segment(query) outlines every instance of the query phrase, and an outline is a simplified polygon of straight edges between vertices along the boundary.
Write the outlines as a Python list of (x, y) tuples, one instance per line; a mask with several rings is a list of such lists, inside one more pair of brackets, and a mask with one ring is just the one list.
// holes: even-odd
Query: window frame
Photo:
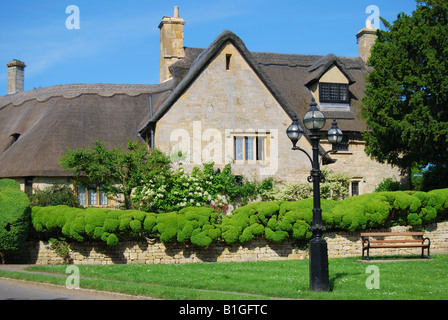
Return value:
[(233, 57), (232, 54), (227, 54), (225, 55), (226, 63), (226, 69), (224, 70), (228, 71), (231, 70)]
[(365, 182), (364, 178), (360, 177), (355, 177), (351, 179), (350, 178), (349, 191), (349, 197), (351, 197), (364, 194), (364, 189), (363, 182)]
[[(270, 133), (262, 132), (264, 133), (235, 133), (231, 135), (233, 150), (233, 161), (238, 164), (247, 163), (251, 164), (258, 163), (265, 163), (268, 157), (267, 152), (269, 147), (268, 144)], [(236, 140), (242, 141), (240, 146), (241, 147), (237, 148)], [(249, 154), (249, 141), (252, 141), (251, 148), (252, 152)], [(237, 157), (238, 154), (241, 157)]]
[[(78, 205), (85, 207), (105, 207), (109, 206), (109, 200), (107, 192), (103, 192), (101, 185), (97, 184), (91, 184), (86, 186), (84, 185), (80, 185), (74, 188), (75, 194), (78, 200)], [(84, 197), (83, 201), (80, 201), (80, 190), (83, 190)], [(95, 204), (92, 204), (91, 201), (95, 197)], [(107, 201), (104, 204), (104, 199)], [(94, 197), (90, 194), (94, 195)]]
[[(350, 97), (349, 84), (340, 83), (320, 82), (319, 83), (319, 99), (320, 103), (332, 103), (349, 104), (350, 102)], [(338, 87), (338, 98), (336, 99), (332, 99), (331, 96), (331, 91), (332, 87)], [(324, 97), (323, 92), (323, 88), (324, 86), (328, 86), (329, 98)], [(342, 94), (341, 93), (341, 88), (344, 88), (346, 99), (341, 99)]]

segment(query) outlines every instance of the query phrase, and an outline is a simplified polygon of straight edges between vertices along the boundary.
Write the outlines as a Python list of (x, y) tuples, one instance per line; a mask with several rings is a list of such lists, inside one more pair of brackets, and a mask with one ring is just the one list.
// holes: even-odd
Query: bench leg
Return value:
[[(362, 250), (362, 260), (370, 260), (369, 255), (369, 247), (363, 247)], [(367, 251), (367, 254), (365, 258), (365, 253), (363, 252)]]
[[(370, 260), (369, 256), (369, 252), (370, 242), (368, 238), (366, 238), (362, 237), (362, 260), (365, 260), (364, 255), (364, 251), (367, 250), (367, 258), (365, 259)], [(367, 243), (366, 247), (365, 244), (365, 243)]]
[[(427, 258), (430, 259), (430, 249), (431, 248), (427, 247)], [(422, 251), (421, 258), (424, 258), (425, 257), (424, 252), (425, 247), (422, 247)]]
[[(424, 240), (423, 238), (423, 243), (426, 239), (428, 241), (427, 254), (427, 258), (430, 259), (430, 240), (429, 238), (425, 238)], [(424, 255), (424, 251), (425, 247), (422, 247), (422, 254), (421, 256), (423, 259)]]

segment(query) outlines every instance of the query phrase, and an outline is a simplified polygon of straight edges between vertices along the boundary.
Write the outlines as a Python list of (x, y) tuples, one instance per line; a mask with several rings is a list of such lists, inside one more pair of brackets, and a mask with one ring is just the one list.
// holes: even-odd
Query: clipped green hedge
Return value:
[[(156, 214), (148, 213), (132, 210), (125, 210), (123, 211), (99, 208), (75, 208), (62, 205), (61, 206), (45, 207), (33, 207), (31, 215), (32, 217), (32, 224), (37, 237), (42, 238), (64, 238), (81, 242), (91, 240), (100, 240), (105, 242), (111, 246), (117, 246), (120, 238), (140, 238), (144, 235), (151, 235), (151, 232), (143, 232), (150, 224), (146, 222), (156, 218)], [(149, 230), (153, 229), (148, 227)]]
[[(294, 202), (282, 201), (252, 203), (237, 209), (229, 216), (222, 216), (210, 208), (188, 207), (176, 212), (157, 214), (133, 210), (121, 211), (108, 209), (92, 208), (83, 209), (64, 206), (46, 207), (33, 207), (32, 212), (32, 224), (37, 235), (48, 238), (53, 237), (63, 237), (81, 242), (87, 240), (101, 240), (112, 246), (117, 246), (121, 239), (159, 238), (162, 243), (180, 243), (191, 244), (201, 247), (207, 247), (216, 242), (221, 241), (228, 244), (239, 243), (246, 243), (260, 237), (264, 237), (269, 241), (278, 243), (290, 239), (302, 240), (310, 239), (312, 234), (308, 229), (312, 222), (313, 199), (306, 199)], [(321, 200), (322, 218), (328, 230), (338, 230), (353, 231), (397, 225), (407, 225), (418, 227), (447, 218), (448, 209), (448, 189), (426, 192), (416, 192), (404, 191), (372, 193), (349, 198), (343, 201)]]
[(8, 179), (2, 179), (0, 182), (0, 253), (6, 253), (20, 250), (28, 235), (28, 231), (31, 219), (30, 218), (30, 203), (26, 194), (20, 190), (20, 186), (16, 181)]

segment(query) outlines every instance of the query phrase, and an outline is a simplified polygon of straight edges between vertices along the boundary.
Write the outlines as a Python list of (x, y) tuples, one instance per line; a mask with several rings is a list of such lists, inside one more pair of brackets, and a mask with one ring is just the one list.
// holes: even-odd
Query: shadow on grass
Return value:
[(337, 273), (330, 277), (329, 281), (330, 287), (330, 292), (333, 291), (335, 284), (338, 279), (343, 278), (352, 274), (349, 273), (341, 272), (342, 273)]
[(360, 259), (356, 261), (358, 262), (362, 262), (366, 263), (373, 262), (379, 262), (383, 261), (384, 262), (405, 261), (422, 261), (433, 260), (433, 258), (428, 258), (426, 255), (422, 257), (423, 256), (417, 255), (387, 255), (383, 256), (370, 256), (370, 260), (364, 259)]

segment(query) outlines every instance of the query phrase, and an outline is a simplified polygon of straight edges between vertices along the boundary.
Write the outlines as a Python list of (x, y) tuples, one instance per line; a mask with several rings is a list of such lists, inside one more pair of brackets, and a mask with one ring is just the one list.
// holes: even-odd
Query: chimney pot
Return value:
[(377, 29), (372, 28), (371, 22), (370, 20), (366, 20), (366, 27), (359, 31), (357, 35), (356, 35), (358, 42), (358, 54), (361, 59), (365, 62), (367, 63), (368, 59), (370, 58), (372, 45), (373, 46), (375, 44), (377, 37), (376, 35)]
[(26, 66), (24, 62), (20, 61), (21, 60), (14, 59), (7, 64), (8, 70), (8, 83), (7, 94), (12, 94), (24, 91), (24, 69)]
[(175, 6), (174, 9), (174, 17), (163, 17), (163, 18), (159, 25), (160, 33), (160, 82), (167, 81), (173, 77), (169, 69), (169, 66), (181, 59), (185, 57), (184, 47), (183, 43), (184, 37), (184, 27), (185, 21), (179, 17), (179, 7)]

